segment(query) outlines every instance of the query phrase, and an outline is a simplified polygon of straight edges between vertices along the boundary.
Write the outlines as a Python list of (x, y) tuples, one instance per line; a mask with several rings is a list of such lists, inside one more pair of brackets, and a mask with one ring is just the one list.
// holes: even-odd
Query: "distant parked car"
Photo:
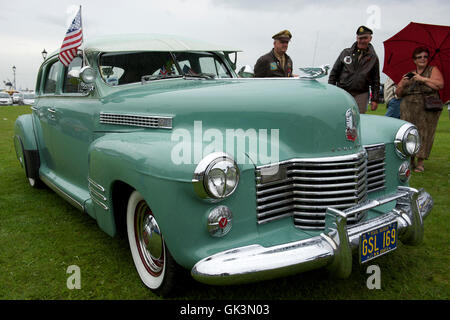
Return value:
[(8, 93), (4, 92), (0, 92), (0, 105), (12, 105), (13, 103), (13, 101), (11, 97)]
[(16, 93), (13, 93), (12, 97), (13, 101), (13, 105), (14, 104), (22, 105), (23, 104), (23, 100), (24, 98), (23, 93), (18, 92), (14, 92)]
[(23, 98), (23, 104), (26, 105), (33, 105), (35, 101), (35, 93), (24, 93)]

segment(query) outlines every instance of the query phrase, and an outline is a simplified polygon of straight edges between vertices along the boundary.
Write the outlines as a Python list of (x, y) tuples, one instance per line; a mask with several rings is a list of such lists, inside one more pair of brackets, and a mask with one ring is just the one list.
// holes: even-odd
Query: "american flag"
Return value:
[(81, 15), (81, 5), (77, 14), (68, 29), (59, 52), (59, 60), (67, 67), (70, 63), (77, 55), (77, 51), (78, 47), (82, 44), (83, 38), (82, 26)]

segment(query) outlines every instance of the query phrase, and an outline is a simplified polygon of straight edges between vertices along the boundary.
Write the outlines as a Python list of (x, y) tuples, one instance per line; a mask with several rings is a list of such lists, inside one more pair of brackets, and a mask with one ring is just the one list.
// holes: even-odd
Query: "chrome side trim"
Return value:
[(153, 116), (145, 115), (139, 115), (116, 113), (110, 113), (100, 112), (100, 123), (118, 125), (131, 126), (151, 128), (172, 129), (172, 123), (173, 117), (165, 116), (161, 116), (151, 115)]
[(62, 190), (54, 184), (46, 177), (42, 175), (40, 175), (40, 179), (51, 189), (60, 196), (68, 202), (79, 210), (84, 212), (84, 206), (79, 202)]
[(110, 208), (95, 198), (93, 197), (90, 198), (97, 204), (103, 208), (104, 210), (108, 211), (109, 209)]
[(109, 208), (107, 204), (108, 200), (105, 194), (105, 188), (90, 178), (88, 176), (88, 187), (89, 191), (92, 201), (101, 207), (105, 210), (109, 211)]
[(103, 187), (88, 177), (88, 180), (89, 184), (96, 188), (102, 192), (106, 191), (105, 190), (104, 187)]

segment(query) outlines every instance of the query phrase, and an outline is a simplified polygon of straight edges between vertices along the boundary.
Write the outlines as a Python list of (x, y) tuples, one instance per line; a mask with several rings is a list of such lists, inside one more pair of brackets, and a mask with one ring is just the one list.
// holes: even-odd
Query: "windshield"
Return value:
[(160, 52), (123, 52), (119, 53), (106, 53), (100, 56), (99, 67), (102, 78), (106, 83), (113, 86), (139, 82), (157, 80), (184, 76), (189, 77), (216, 78), (230, 78), (231, 74), (223, 62), (217, 55), (207, 52), (184, 52), (180, 53)]
[(35, 94), (24, 94), (24, 99), (34, 99), (35, 98)]
[(8, 98), (11, 96), (7, 93), (1, 92), (0, 94), (0, 98)]

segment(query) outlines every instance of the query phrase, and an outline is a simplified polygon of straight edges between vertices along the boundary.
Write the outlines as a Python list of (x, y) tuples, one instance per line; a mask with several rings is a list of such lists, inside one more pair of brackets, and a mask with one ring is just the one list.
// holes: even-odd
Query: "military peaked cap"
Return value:
[(276, 34), (271, 38), (276, 39), (284, 39), (289, 41), (292, 37), (292, 34), (287, 30), (283, 30)]
[(372, 35), (373, 33), (373, 31), (367, 27), (365, 26), (361, 26), (357, 28), (356, 34), (359, 35), (369, 34)]

